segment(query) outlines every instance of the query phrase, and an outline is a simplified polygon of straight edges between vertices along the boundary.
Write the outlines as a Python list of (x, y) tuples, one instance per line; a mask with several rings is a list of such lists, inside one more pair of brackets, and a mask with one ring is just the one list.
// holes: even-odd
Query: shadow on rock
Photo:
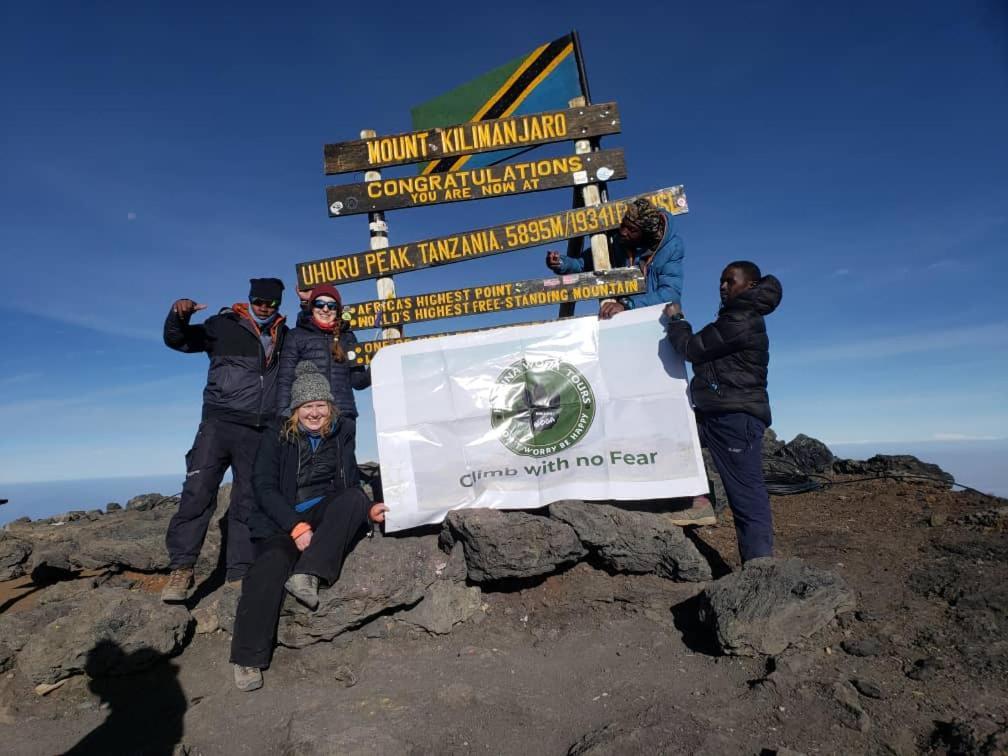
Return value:
[(124, 753), (135, 754), (170, 755), (181, 740), (183, 732), (183, 719), (187, 706), (185, 695), (177, 678), (177, 667), (169, 662), (159, 663), (144, 673), (122, 677), (106, 676), (108, 670), (132, 668), (131, 657), (156, 653), (148, 649), (141, 649), (128, 656), (116, 642), (100, 641), (88, 654), (85, 671), (91, 678), (89, 688), (110, 711), (105, 721), (65, 753), (74, 755)]
[(718, 656), (722, 655), (714, 634), (709, 625), (704, 622), (701, 610), (703, 606), (703, 594), (699, 593), (694, 596), (673, 606), (671, 610), (673, 615), (675, 627), (682, 633), (682, 641), (692, 651), (712, 656)]
[(732, 573), (732, 568), (728, 563), (714, 547), (702, 539), (696, 528), (692, 527), (684, 528), (684, 534), (696, 547), (699, 552), (710, 565), (712, 577), (715, 580)]

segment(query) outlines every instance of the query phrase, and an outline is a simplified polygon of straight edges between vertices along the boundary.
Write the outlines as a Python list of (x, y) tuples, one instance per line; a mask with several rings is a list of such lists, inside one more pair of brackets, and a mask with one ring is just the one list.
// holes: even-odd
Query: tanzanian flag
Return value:
[[(567, 108), (570, 100), (582, 94), (576, 58), (574, 34), (570, 34), (544, 45), (434, 99), (411, 109), (413, 130), (422, 130), (456, 124)], [(494, 152), (445, 158), (420, 165), (420, 173), (425, 174), (485, 166), (496, 163), (524, 150), (514, 149)]]

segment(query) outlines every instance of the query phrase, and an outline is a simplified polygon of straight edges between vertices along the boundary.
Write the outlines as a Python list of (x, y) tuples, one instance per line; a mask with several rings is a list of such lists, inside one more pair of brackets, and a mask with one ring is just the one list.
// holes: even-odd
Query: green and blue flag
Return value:
[[(411, 109), (414, 130), (422, 130), (474, 121), (487, 120), (567, 108), (570, 99), (582, 95), (575, 50), (574, 34), (568, 35), (548, 43), (436, 98)], [(420, 173), (425, 174), (486, 166), (497, 163), (524, 150), (514, 149), (487, 153), (444, 158), (420, 165)]]

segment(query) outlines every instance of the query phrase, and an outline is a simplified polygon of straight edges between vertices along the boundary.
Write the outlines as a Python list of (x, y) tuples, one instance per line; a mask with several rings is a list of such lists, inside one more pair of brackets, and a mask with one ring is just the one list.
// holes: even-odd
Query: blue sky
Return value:
[[(430, 5), (368, 15), (369, 6), (148, 3), (27, 3), (6, 7), (0, 31), (4, 99), (0, 241), (5, 283), (0, 390), (0, 482), (179, 472), (198, 422), (207, 358), (172, 352), (161, 343), (162, 321), (172, 300), (186, 295), (217, 308), (245, 298), (249, 276), (281, 276), (293, 287), (295, 263), (368, 247), (365, 216), (327, 219), (321, 163), (323, 143), (356, 138), (361, 127), (388, 133), (409, 130), (409, 108), (576, 27), (582, 36), (593, 99), (619, 101), (625, 132), (602, 143), (626, 149), (629, 179), (610, 185), (613, 197), (685, 183), (692, 211), (679, 224), (687, 247), (684, 310), (699, 325), (716, 315), (718, 273), (729, 259), (751, 258), (784, 282), (784, 304), (771, 318), (771, 395), (777, 432), (786, 438), (802, 431), (833, 442), (962, 440), (1008, 436), (1008, 325), (1003, 290), (1008, 270), (1008, 20), (1003, 2), (853, 2), (826, 5), (776, 0), (752, 3), (593, 5), (580, 2)], [(570, 192), (560, 191), (388, 213), (391, 241), (407, 241), (539, 215), (569, 206)], [(410, 274), (396, 281), (403, 294), (540, 276), (544, 248)], [(415, 333), (553, 316), (551, 309), (428, 323)], [(361, 458), (375, 456), (369, 391), (359, 395)], [(373, 281), (343, 287), (346, 302), (373, 298)]]

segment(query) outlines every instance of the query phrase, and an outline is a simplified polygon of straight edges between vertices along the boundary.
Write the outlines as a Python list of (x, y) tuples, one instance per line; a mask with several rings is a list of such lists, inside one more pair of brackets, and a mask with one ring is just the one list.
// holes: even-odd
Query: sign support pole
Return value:
[[(591, 104), (587, 78), (579, 37), (573, 30), (574, 52), (578, 70), (580, 86), (583, 95), (569, 100), (569, 107), (583, 107)], [(574, 194), (574, 207), (599, 205), (608, 199), (607, 187), (603, 184), (586, 184), (580, 192), (575, 187)], [(607, 234), (593, 234), (590, 238), (590, 244), (594, 270), (599, 271), (611, 269)], [(600, 138), (578, 140), (575, 143), (575, 154), (585, 154), (600, 149)], [(567, 256), (581, 252), (582, 238), (578, 237), (568, 240)], [(561, 304), (559, 315), (560, 319), (573, 317), (575, 309), (575, 302)]]
[[(383, 211), (368, 213), (370, 241), (370, 249), (373, 251), (385, 249), (389, 246), (388, 233), (388, 228)], [(377, 296), (379, 300), (392, 299), (396, 297), (394, 281), (391, 276), (381, 277), (376, 280)], [(402, 334), (401, 326), (381, 329), (380, 338), (383, 340), (401, 338)], [(374, 170), (365, 172), (365, 181), (376, 181), (381, 179), (381, 171)], [(367, 129), (360, 132), (360, 139), (376, 138), (377, 134), (375, 130)]]

